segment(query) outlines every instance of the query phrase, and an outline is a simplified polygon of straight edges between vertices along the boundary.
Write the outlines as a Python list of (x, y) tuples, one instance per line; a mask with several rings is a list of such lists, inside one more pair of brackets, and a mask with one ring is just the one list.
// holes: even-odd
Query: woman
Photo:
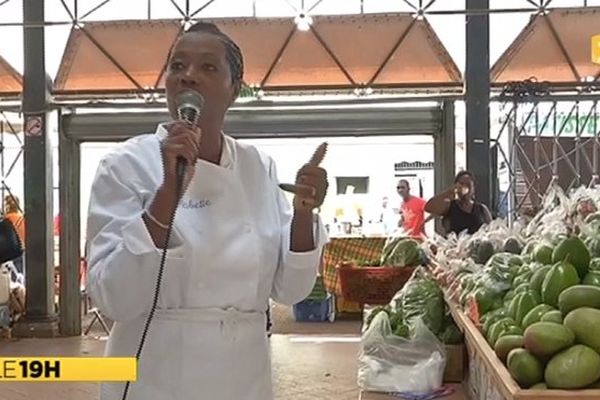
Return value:
[[(25, 217), (21, 210), (19, 197), (11, 195), (6, 195), (4, 199), (4, 210), (5, 214), (4, 216), (13, 226), (23, 249), (25, 248)], [(25, 275), (24, 258), (24, 252), (22, 255), (12, 260), (16, 270), (21, 276), (17, 276), (13, 273), (11, 276), (13, 281), (19, 281), (20, 279), (24, 280)], [(23, 284), (23, 281), (19, 282)]]
[[(303, 166), (298, 172), (292, 213), (283, 193), (279, 188), (273, 161), (250, 145), (242, 144), (222, 133), (224, 116), (240, 91), (243, 73), (243, 58), (236, 44), (211, 23), (197, 23), (178, 38), (169, 56), (165, 82), (168, 107), (172, 118), (176, 116), (175, 98), (181, 91), (192, 89), (204, 96), (205, 103), (197, 127), (178, 122), (159, 126), (155, 135), (144, 135), (130, 140), (101, 162), (92, 189), (88, 221), (89, 261), (88, 289), (93, 301), (107, 316), (116, 321), (105, 350), (108, 356), (134, 355), (152, 302), (166, 229), (173, 207), (179, 204), (165, 269), (158, 309), (153, 321), (140, 359), (137, 382), (131, 385), (128, 400), (187, 400), (201, 397), (213, 400), (268, 400), (273, 398), (265, 314), (269, 298), (288, 305), (299, 302), (308, 295), (313, 287), (326, 234), (319, 219), (317, 233), (313, 236), (313, 210), (322, 204), (327, 188), (326, 172), (313, 162)], [(187, 160), (183, 197), (176, 198), (176, 168), (178, 156)], [(124, 384), (103, 384), (101, 400), (121, 400)]]
[(461, 171), (455, 176), (454, 185), (444, 192), (430, 199), (425, 206), (425, 211), (431, 214), (439, 217), (443, 217), (444, 226), (446, 230), (446, 234), (452, 233), (459, 234), (465, 230), (469, 234), (473, 234), (479, 230), (482, 225), (490, 223), (492, 219), (489, 209), (482, 203), (476, 201), (475, 196), (475, 184), (473, 175), (468, 171)]

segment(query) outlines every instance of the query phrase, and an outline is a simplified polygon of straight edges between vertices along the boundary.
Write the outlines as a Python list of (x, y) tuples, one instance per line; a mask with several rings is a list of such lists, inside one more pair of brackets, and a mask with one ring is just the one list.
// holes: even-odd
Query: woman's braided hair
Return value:
[(191, 26), (182, 34), (184, 35), (188, 33), (206, 33), (214, 35), (221, 40), (224, 45), (226, 52), (226, 58), (229, 66), (232, 79), (232, 83), (235, 89), (235, 93), (237, 94), (241, 88), (244, 74), (244, 64), (242, 52), (237, 44), (227, 35), (220, 30), (215, 24), (207, 22), (197, 22)]

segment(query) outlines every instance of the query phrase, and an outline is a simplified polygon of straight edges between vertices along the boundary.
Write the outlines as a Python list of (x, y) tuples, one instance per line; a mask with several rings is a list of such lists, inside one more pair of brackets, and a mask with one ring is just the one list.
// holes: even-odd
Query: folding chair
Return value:
[(108, 335), (110, 334), (110, 329), (104, 320), (100, 312), (96, 307), (92, 307), (88, 308), (86, 304), (89, 304), (89, 297), (85, 291), (81, 295), (85, 296), (85, 300), (86, 306), (85, 315), (93, 314), (93, 318), (85, 330), (83, 335), (88, 335), (94, 324), (98, 321), (102, 327), (105, 333)]
[(88, 335), (88, 334), (96, 322), (99, 322), (102, 328), (107, 335), (111, 334), (110, 333), (110, 329), (104, 319), (97, 307), (92, 307), (91, 300), (86, 290), (85, 286), (87, 270), (87, 263), (85, 259), (86, 258), (82, 258), (80, 264), (80, 280), (81, 298), (82, 296), (84, 315), (93, 314), (93, 317), (86, 329), (85, 327), (84, 335)]

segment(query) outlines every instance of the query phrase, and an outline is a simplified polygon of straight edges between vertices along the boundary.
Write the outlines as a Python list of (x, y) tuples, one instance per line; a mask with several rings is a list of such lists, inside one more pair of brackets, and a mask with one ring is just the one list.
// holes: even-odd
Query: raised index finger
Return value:
[(322, 142), (317, 148), (311, 158), (308, 164), (312, 166), (319, 166), (320, 164), (323, 160), (326, 154), (328, 146), (328, 142)]

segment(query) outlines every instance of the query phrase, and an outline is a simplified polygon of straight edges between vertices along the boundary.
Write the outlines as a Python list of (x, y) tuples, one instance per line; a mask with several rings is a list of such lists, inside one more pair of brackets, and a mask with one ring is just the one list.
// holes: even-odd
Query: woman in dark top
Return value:
[(472, 234), (479, 230), (482, 225), (489, 223), (493, 219), (489, 210), (483, 203), (475, 201), (475, 187), (473, 175), (467, 171), (462, 171), (455, 176), (454, 185), (447, 190), (429, 200), (425, 207), (425, 211), (429, 213), (443, 218), (444, 225), (447, 234), (453, 232), (458, 234), (466, 230), (468, 234)]

